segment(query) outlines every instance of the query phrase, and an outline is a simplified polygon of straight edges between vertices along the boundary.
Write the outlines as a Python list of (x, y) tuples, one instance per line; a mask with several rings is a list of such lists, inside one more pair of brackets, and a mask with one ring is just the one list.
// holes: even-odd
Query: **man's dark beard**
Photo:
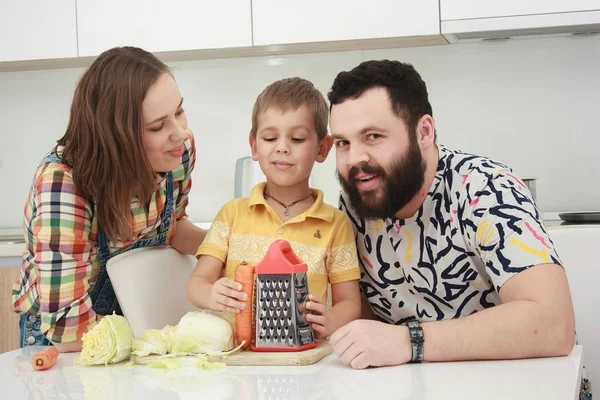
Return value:
[[(410, 146), (406, 154), (395, 158), (391, 165), (389, 175), (380, 165), (374, 166), (365, 163), (351, 168), (349, 172), (349, 177), (347, 181), (337, 172), (337, 177), (344, 190), (348, 194), (351, 205), (358, 217), (368, 219), (378, 219), (391, 218), (403, 207), (411, 201), (421, 188), (424, 182), (425, 170), (426, 166), (416, 140), (411, 140)], [(361, 172), (368, 175), (375, 174), (381, 178), (383, 185), (380, 196), (378, 196), (379, 190), (374, 190), (361, 192), (357, 189), (355, 177)]]

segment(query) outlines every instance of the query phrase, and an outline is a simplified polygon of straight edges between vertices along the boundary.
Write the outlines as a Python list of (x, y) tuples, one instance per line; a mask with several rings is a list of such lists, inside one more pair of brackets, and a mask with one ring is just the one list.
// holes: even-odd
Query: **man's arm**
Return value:
[(555, 264), (542, 264), (520, 272), (506, 282), (499, 292), (502, 304), (462, 318), (422, 324), (425, 339), (424, 356), (427, 361), (473, 360), (481, 359), (514, 359), (539, 357), (562, 356), (569, 354), (574, 345), (575, 325), (573, 307), (564, 268)]
[[(525, 358), (559, 356), (567, 355), (573, 349), (575, 328), (574, 315), (567, 279), (562, 267), (555, 264), (541, 264), (520, 272), (506, 282), (500, 290), (502, 304), (459, 319), (423, 323), (424, 339), (424, 360), (429, 361), (440, 361)], [(331, 340), (335, 352), (346, 363), (356, 368), (365, 368), (369, 366), (396, 365), (411, 361), (412, 351), (407, 327), (390, 325), (374, 321), (358, 320), (350, 323), (333, 334)]]

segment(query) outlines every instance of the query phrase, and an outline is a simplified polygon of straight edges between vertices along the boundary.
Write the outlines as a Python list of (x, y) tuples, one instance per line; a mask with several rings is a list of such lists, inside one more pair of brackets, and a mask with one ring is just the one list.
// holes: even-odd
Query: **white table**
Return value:
[(27, 348), (0, 354), (0, 398), (13, 400), (26, 399), (131, 399), (316, 399), (419, 399), (468, 400), (522, 399), (567, 400), (576, 399), (581, 377), (582, 347), (577, 345), (569, 356), (556, 358), (502, 361), (408, 364), (402, 366), (354, 370), (343, 365), (337, 357), (330, 355), (315, 365), (298, 367), (227, 367), (221, 370), (209, 371), (186, 368), (167, 371), (138, 366), (127, 370), (123, 364), (97, 367), (73, 367), (74, 354), (61, 354), (56, 365), (48, 371), (34, 371), (30, 365), (31, 357), (40, 347)]

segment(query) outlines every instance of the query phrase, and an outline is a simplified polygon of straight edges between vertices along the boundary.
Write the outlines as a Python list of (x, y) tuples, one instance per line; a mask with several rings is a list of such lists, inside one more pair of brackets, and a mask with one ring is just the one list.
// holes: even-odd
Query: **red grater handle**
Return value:
[(279, 239), (271, 243), (263, 259), (255, 266), (255, 274), (291, 274), (299, 272), (308, 272), (307, 264), (300, 259), (294, 252), (289, 242), (283, 239)]

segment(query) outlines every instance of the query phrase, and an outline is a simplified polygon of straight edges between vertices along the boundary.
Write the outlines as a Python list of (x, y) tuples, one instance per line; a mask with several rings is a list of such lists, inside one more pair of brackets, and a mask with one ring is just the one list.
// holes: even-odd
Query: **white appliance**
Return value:
[(252, 160), (252, 157), (248, 156), (248, 157), (239, 158), (236, 162), (235, 170), (234, 189), (234, 197), (237, 198), (249, 196), (252, 187), (261, 182), (266, 181), (266, 178), (261, 169), (258, 162)]
[[(234, 198), (249, 197), (252, 187), (261, 182), (266, 181), (266, 178), (262, 171), (258, 162), (252, 160), (252, 157), (249, 156), (243, 157), (236, 160), (234, 184)], [(309, 177), (309, 186), (312, 186), (312, 179)]]

